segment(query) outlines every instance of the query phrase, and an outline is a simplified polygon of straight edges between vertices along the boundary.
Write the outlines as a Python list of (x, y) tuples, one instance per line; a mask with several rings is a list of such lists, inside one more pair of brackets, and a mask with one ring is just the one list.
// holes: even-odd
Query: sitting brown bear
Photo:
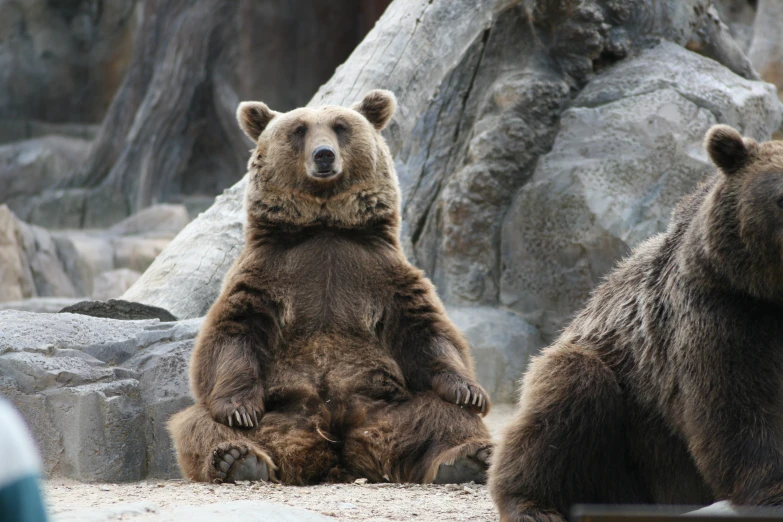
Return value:
[(491, 440), (479, 415), (490, 410), (489, 396), (476, 381), (468, 344), (446, 315), (431, 283), (407, 262), (399, 243), (400, 195), (391, 155), (380, 133), (392, 117), (396, 103), (392, 93), (376, 89), (351, 108), (332, 106), (301, 108), (281, 115), (259, 102), (242, 102), (237, 114), (241, 128), (257, 145), (249, 162), (250, 177), (246, 198), (246, 245), (227, 276), (221, 294), (209, 312), (197, 340), (191, 362), (191, 388), (198, 403), (173, 417), (169, 425), (184, 476), (196, 481), (273, 480), (302, 485), (325, 481), (347, 481), (362, 477), (375, 481), (439, 482), (481, 480), (485, 475)]
[(518, 411), (495, 454), (489, 482), (503, 521), (561, 520), (574, 503), (626, 503), (702, 504), (725, 499), (740, 505), (783, 505), (783, 142), (756, 143), (723, 124), (709, 130), (704, 144), (718, 171), (678, 204), (667, 231), (643, 243), (597, 288), (587, 306), (553, 344), (534, 360), (524, 378)]

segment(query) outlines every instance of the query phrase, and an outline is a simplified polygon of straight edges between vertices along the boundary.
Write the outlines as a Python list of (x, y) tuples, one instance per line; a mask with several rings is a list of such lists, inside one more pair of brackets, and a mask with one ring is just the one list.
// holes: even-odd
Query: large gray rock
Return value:
[(22, 413), (41, 449), (46, 473), (86, 481), (133, 481), (149, 476), (176, 478), (179, 474), (165, 425), (169, 416), (192, 403), (188, 387), (187, 367), (193, 342), (200, 325), (199, 319), (172, 323), (161, 323), (157, 320), (124, 321), (69, 314), (37, 314), (4, 310), (0, 315), (0, 394), (10, 399)]
[(117, 236), (141, 235), (148, 236), (161, 234), (165, 237), (179, 233), (190, 221), (189, 211), (184, 204), (158, 204), (146, 208), (116, 224), (109, 229), (108, 233)]
[(551, 339), (587, 298), (592, 288), (635, 244), (665, 229), (672, 208), (682, 195), (692, 190), (711, 167), (701, 145), (706, 131), (711, 125), (723, 121), (739, 129), (743, 134), (765, 140), (781, 123), (781, 106), (771, 85), (740, 78), (719, 64), (666, 41), (598, 76), (578, 95), (560, 119), (560, 130), (551, 151), (540, 159), (532, 179), (517, 194), (503, 223), (501, 303), (518, 312)]
[(0, 205), (0, 302), (40, 296), (74, 297), (81, 294), (67, 273), (64, 264), (58, 254), (56, 243), (49, 233), (42, 228), (28, 225), (17, 219), (6, 205)]
[[(90, 144), (87, 140), (58, 136), (49, 136), (40, 138), (21, 141), (0, 146), (0, 188), (0, 203), (5, 203), (23, 220), (27, 220), (31, 211), (33, 197), (66, 181), (74, 169), (86, 160)], [(79, 226), (81, 213), (75, 212), (68, 214), (61, 214), (57, 222), (62, 227), (73, 225)]]
[(447, 310), (448, 315), (466, 336), (472, 346), (477, 376), (480, 382), (495, 403), (514, 403), (517, 399), (519, 379), (526, 367), (530, 357), (538, 352), (544, 343), (538, 330), (516, 314), (508, 311), (486, 306), (473, 307), (463, 306), (449, 306)]
[(92, 298), (99, 301), (104, 301), (117, 298), (123, 294), (141, 277), (141, 273), (127, 268), (121, 268), (121, 269), (105, 271), (94, 278), (92, 288)]
[[(205, 315), (221, 286), (223, 277), (239, 254), (244, 243), (243, 225), (245, 220), (243, 209), (244, 189), (248, 180), (244, 180), (216, 198), (215, 204), (184, 228), (173, 241), (174, 245), (168, 247), (158, 256), (150, 267), (132, 287), (121, 297), (125, 300), (141, 302), (165, 308), (179, 318), (199, 317)], [(186, 250), (190, 253), (186, 256), (182, 254)]]
[(39, 297), (66, 297), (89, 296), (102, 300), (121, 296), (152, 263), (159, 254), (189, 221), (189, 214), (184, 205), (157, 205), (130, 217), (110, 230), (60, 230), (52, 232), (23, 222), (3, 203), (0, 207), (0, 302)]

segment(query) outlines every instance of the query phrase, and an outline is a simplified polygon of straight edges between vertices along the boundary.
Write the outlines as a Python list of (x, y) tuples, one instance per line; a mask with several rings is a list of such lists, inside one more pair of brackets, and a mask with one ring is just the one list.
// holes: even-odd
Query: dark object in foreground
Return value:
[(569, 519), (574, 522), (722, 522), (727, 520), (736, 521), (763, 521), (767, 522), (778, 521), (783, 521), (783, 510), (774, 508), (754, 507), (733, 507), (729, 509), (713, 509), (700, 506), (644, 505), (582, 505), (574, 506)]
[(704, 147), (719, 170), (677, 205), (666, 232), (653, 237), (637, 247), (594, 292), (588, 304), (556, 340), (531, 362), (521, 390), (520, 406), (496, 452), (490, 474), (490, 489), (504, 522), (561, 521), (573, 504), (710, 504), (719, 498), (740, 506), (783, 505), (783, 436), (780, 429), (783, 411), (783, 142), (757, 143), (725, 125), (715, 125), (707, 134)]
[(59, 313), (70, 313), (121, 320), (139, 320), (158, 319), (162, 322), (173, 322), (179, 319), (163, 308), (147, 305), (142, 303), (111, 299), (105, 302), (101, 301), (92, 301), (86, 300), (63, 308)]

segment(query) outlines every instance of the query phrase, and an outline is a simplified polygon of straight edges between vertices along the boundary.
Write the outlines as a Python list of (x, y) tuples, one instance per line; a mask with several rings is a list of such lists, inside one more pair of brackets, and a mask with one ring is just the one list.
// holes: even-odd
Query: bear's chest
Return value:
[(335, 237), (323, 237), (307, 242), (285, 252), (278, 282), (278, 293), (282, 307), (282, 325), (284, 334), (295, 335), (310, 334), (317, 331), (340, 332), (352, 334), (371, 333), (380, 319), (389, 297), (382, 257), (362, 244)]

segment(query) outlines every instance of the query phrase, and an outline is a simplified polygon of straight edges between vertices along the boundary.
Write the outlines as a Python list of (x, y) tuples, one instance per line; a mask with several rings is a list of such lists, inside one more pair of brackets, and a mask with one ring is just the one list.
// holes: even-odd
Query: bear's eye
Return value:
[(342, 123), (335, 123), (333, 126), (333, 130), (337, 133), (342, 133), (346, 131), (346, 126)]
[(293, 134), (296, 136), (303, 136), (306, 132), (306, 126), (304, 125), (300, 125), (294, 129)]
[(777, 206), (782, 209), (783, 209), (783, 197), (782, 197), (777, 200)]

